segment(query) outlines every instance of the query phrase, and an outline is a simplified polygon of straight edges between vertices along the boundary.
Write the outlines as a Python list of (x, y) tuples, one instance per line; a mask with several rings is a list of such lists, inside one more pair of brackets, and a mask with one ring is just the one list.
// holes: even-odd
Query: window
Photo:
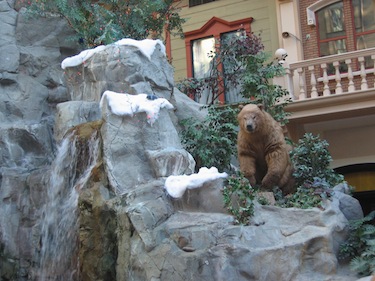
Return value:
[(216, 0), (189, 0), (189, 7), (191, 7), (207, 3), (215, 1)]
[[(345, 52), (349, 50), (357, 50), (375, 47), (375, 0), (352, 0), (350, 1), (338, 1), (322, 8), (316, 12), (316, 18), (318, 27), (318, 31), (320, 56), (324, 56), (337, 54)], [(354, 46), (352, 42), (349, 47), (348, 34), (354, 34)], [(366, 67), (373, 67), (373, 61), (368, 57), (366, 60)]]
[[(356, 45), (356, 50), (375, 47), (375, 0), (352, 0), (352, 6), (354, 22)], [(368, 67), (373, 67), (373, 60), (368, 56), (365, 60), (365, 65), (368, 69)]]
[(319, 26), (318, 27), (320, 42), (319, 44), (321, 56), (324, 56), (342, 53), (347, 51), (346, 46), (346, 34), (344, 20), (343, 2), (339, 2), (328, 6), (317, 12)]
[[(251, 33), (250, 26), (253, 19), (251, 18), (230, 22), (214, 17), (213, 17), (200, 29), (188, 32), (185, 33), (186, 54), (187, 64), (187, 77), (202, 78), (212, 77), (211, 72), (214, 64), (209, 54), (215, 51), (215, 44), (223, 40), (239, 35), (238, 30), (242, 29), (247, 33)], [(220, 94), (218, 101), (224, 103), (237, 101), (238, 97), (236, 87), (226, 87), (231, 89), (224, 94)], [(212, 96), (208, 88), (202, 95), (199, 100), (199, 102), (204, 103), (211, 100), (210, 97)], [(225, 85), (229, 85), (224, 76), (224, 81), (218, 81), (219, 87), (225, 88)], [(222, 72), (229, 71), (229, 69), (225, 69), (225, 64), (224, 62)]]
[(193, 55), (193, 77), (196, 78), (205, 78), (209, 76), (211, 62), (212, 58), (209, 55), (210, 53), (215, 51), (215, 41), (214, 37), (210, 37), (210, 38), (199, 39), (193, 41), (192, 49)]
[[(239, 64), (238, 63), (234, 66), (227, 62), (231, 60), (223, 58), (222, 65), (218, 65), (213, 60), (215, 53), (215, 37), (210, 37), (208, 38), (193, 40), (192, 46), (193, 66), (193, 77), (198, 79), (207, 78), (216, 78), (215, 81), (210, 80), (218, 87), (222, 87), (223, 92), (225, 88), (224, 98), (226, 103), (228, 103), (240, 101), (241, 98), (239, 94), (240, 86), (232, 84), (230, 79), (228, 79), (230, 75), (234, 76), (234, 69), (238, 69)], [(220, 34), (220, 42), (223, 43), (232, 39), (238, 36), (243, 36), (243, 33), (239, 31), (234, 31)], [(211, 102), (213, 97), (210, 89), (205, 89), (198, 101), (202, 103)], [(224, 77), (216, 77), (215, 67), (219, 67)], [(220, 78), (223, 84), (220, 84)]]

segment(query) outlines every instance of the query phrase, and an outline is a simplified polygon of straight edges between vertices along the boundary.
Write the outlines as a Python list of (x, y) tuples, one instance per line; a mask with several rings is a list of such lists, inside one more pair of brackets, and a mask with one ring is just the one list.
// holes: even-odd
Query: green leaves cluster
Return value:
[(91, 47), (103, 44), (109, 44), (123, 38), (144, 39), (150, 36), (154, 38), (161, 38), (165, 29), (173, 34), (183, 35), (182, 24), (186, 21), (178, 15), (179, 9), (173, 0), (102, 0), (92, 1), (70, 0), (30, 0), (29, 10), (32, 14), (42, 16), (47, 16), (52, 13), (57, 14), (66, 19), (71, 27), (76, 31), (77, 37), (85, 47)]
[(201, 167), (215, 167), (222, 171), (230, 171), (230, 162), (231, 156), (236, 154), (237, 127), (236, 126), (237, 119), (236, 118), (238, 110), (232, 108), (228, 106), (215, 106), (213, 105), (208, 107), (208, 113), (205, 120), (201, 121), (192, 117), (181, 121), (183, 128), (181, 135), (182, 143), (185, 149), (195, 158), (197, 170)]
[(344, 180), (343, 176), (337, 173), (329, 167), (332, 158), (328, 150), (329, 143), (325, 140), (321, 140), (318, 135), (317, 137), (310, 133), (306, 133), (298, 142), (290, 154), (291, 160), (294, 166), (294, 171), (293, 175), (298, 186), (302, 186), (304, 183), (314, 181), (315, 177), (325, 181), (329, 186), (333, 187)]
[(256, 189), (252, 188), (248, 180), (240, 173), (234, 174), (228, 177), (227, 182), (222, 191), (224, 200), (224, 205), (227, 210), (231, 214), (235, 217), (235, 222), (239, 224), (248, 225), (250, 219), (254, 214), (254, 203), (256, 196)]
[(291, 100), (288, 91), (280, 86), (272, 84), (272, 78), (285, 75), (285, 71), (282, 65), (277, 62), (269, 62), (269, 54), (260, 51), (259, 53), (241, 57), (244, 66), (245, 66), (242, 79), (242, 88), (241, 95), (256, 104), (259, 103), (263, 104), (266, 111), (277, 121), (282, 125), (284, 125), (288, 122), (287, 118), (290, 114), (283, 109)]
[(375, 273), (375, 211), (373, 211), (365, 217), (361, 219), (355, 220), (349, 222), (349, 234), (348, 238), (340, 247), (340, 259), (351, 259), (350, 264), (351, 269), (357, 273), (362, 276), (367, 276)]
[(289, 208), (290, 207), (305, 209), (316, 207), (321, 208), (319, 209), (324, 209), (323, 202), (328, 199), (333, 195), (333, 189), (325, 180), (318, 177), (316, 177), (311, 181), (307, 180), (302, 186), (298, 187), (296, 192), (281, 199), (278, 203), (281, 207)]

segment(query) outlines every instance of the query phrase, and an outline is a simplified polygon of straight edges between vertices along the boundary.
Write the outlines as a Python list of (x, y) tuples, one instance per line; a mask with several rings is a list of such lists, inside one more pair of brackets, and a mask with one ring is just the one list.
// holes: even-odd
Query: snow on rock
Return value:
[(102, 110), (104, 103), (105, 98), (112, 113), (119, 116), (123, 116), (127, 115), (132, 116), (137, 113), (144, 112), (147, 114), (148, 123), (152, 125), (157, 119), (161, 108), (173, 109), (173, 105), (169, 101), (164, 98), (159, 98), (153, 95), (141, 94), (136, 95), (132, 95), (125, 93), (119, 93), (111, 91), (105, 91), (102, 96), (100, 103), (100, 107)]
[(217, 167), (212, 167), (209, 169), (205, 167), (199, 169), (198, 174), (184, 175), (174, 176), (170, 176), (166, 179), (164, 187), (167, 191), (170, 196), (174, 198), (181, 198), (187, 189), (193, 189), (201, 187), (206, 183), (220, 178), (225, 178), (228, 176), (226, 172), (219, 173)]
[(101, 45), (94, 48), (82, 51), (80, 54), (64, 59), (61, 64), (61, 68), (64, 69), (77, 66), (83, 63), (93, 56), (96, 53), (103, 51), (111, 46), (123, 46), (125, 45), (137, 47), (149, 60), (151, 60), (151, 56), (155, 49), (155, 47), (158, 43), (161, 47), (161, 50), (164, 55), (166, 55), (165, 47), (162, 41), (158, 39), (154, 40), (150, 39), (138, 40), (127, 38), (118, 41), (114, 43), (107, 45)]

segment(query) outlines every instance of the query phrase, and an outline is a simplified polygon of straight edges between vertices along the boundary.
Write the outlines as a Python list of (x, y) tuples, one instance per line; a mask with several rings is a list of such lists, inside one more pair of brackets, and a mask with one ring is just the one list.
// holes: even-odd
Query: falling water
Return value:
[(60, 146), (55, 160), (52, 165), (47, 194), (47, 204), (44, 206), (41, 233), (41, 254), (39, 280), (43, 281), (52, 280), (58, 280), (69, 281), (78, 279), (78, 200), (79, 190), (85, 185), (89, 178), (92, 169), (95, 165), (97, 161), (99, 150), (99, 139), (98, 134), (95, 130), (85, 147), (82, 147), (82, 142), (78, 142), (78, 137), (74, 135), (74, 132), (65, 138)]

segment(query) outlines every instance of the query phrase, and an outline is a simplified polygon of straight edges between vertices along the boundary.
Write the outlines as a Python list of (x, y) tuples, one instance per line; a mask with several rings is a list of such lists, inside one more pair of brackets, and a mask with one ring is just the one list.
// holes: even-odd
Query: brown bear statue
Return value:
[(273, 187), (278, 186), (283, 192), (283, 194), (288, 194), (295, 191), (294, 182), (292, 175), (292, 167), (290, 159), (288, 146), (286, 143), (282, 127), (271, 115), (264, 110), (263, 105), (248, 104), (243, 106), (238, 115), (238, 120), (240, 129), (238, 135), (237, 143), (238, 151), (238, 158), (241, 171), (248, 180), (252, 187), (260, 183), (262, 191), (272, 191)]

